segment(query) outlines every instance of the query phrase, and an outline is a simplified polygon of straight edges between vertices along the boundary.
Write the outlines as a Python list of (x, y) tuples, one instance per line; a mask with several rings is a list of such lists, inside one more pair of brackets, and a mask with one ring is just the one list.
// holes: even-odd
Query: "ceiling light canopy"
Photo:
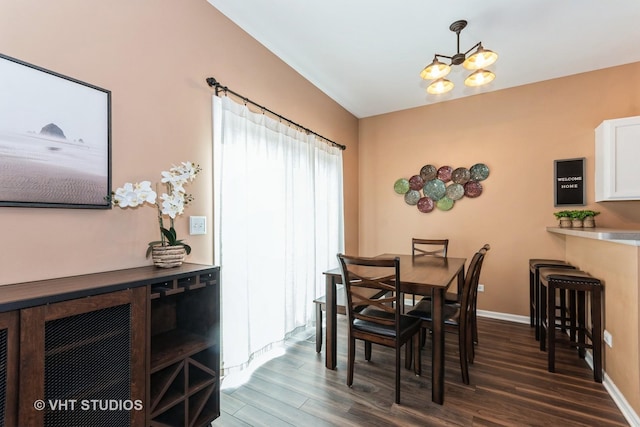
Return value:
[[(465, 52), (460, 52), (460, 33), (467, 25), (467, 20), (458, 20), (451, 24), (449, 29), (457, 34), (457, 53), (451, 56), (439, 54), (435, 54), (434, 59), (429, 65), (424, 68), (420, 74), (421, 78), (428, 80), (433, 80), (427, 88), (427, 92), (431, 94), (441, 94), (450, 91), (455, 86), (452, 82), (444, 78), (451, 70), (451, 66), (462, 64), (465, 69), (472, 70), (476, 70), (465, 79), (465, 85), (473, 87), (480, 86), (489, 83), (495, 79), (495, 73), (484, 69), (496, 62), (498, 55), (494, 52), (483, 47), (480, 41)], [(450, 65), (440, 61), (441, 57), (450, 60)], [(478, 49), (468, 57), (466, 56), (475, 49)]]

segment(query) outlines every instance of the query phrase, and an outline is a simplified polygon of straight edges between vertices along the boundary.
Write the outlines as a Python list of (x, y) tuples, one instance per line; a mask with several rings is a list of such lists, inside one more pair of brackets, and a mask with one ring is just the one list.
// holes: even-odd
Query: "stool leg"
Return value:
[(547, 289), (545, 285), (540, 283), (539, 286), (539, 297), (540, 305), (541, 306), (537, 307), (539, 318), (538, 316), (539, 324), (539, 345), (541, 351), (546, 351), (546, 332), (545, 323), (547, 322), (546, 313), (546, 309)]
[(535, 268), (533, 285), (534, 289), (534, 302), (535, 306), (534, 311), (534, 318), (535, 336), (536, 340), (541, 340), (541, 316), (544, 314), (541, 310), (541, 288), (539, 274), (539, 269)]
[(576, 290), (569, 290), (569, 299), (570, 335), (570, 342), (576, 342)]
[(577, 328), (578, 338), (577, 336), (578, 349), (578, 353), (580, 358), (584, 358), (586, 353), (585, 348), (586, 340), (586, 336), (585, 332), (587, 327), (586, 320), (586, 312), (585, 291), (577, 291), (577, 301), (578, 306), (577, 308), (578, 312), (577, 321), (578, 323)]
[(602, 381), (602, 321), (601, 314), (602, 310), (601, 303), (601, 288), (596, 286), (592, 292), (592, 320), (593, 324), (592, 335), (594, 375), (594, 380), (600, 384)]
[(566, 305), (567, 307), (566, 300), (566, 290), (564, 289), (559, 289), (560, 305), (560, 321), (561, 331), (566, 334), (566, 324), (567, 314)]
[(322, 308), (320, 303), (316, 303), (316, 352), (320, 354), (322, 347), (323, 334), (322, 327), (322, 321), (323, 317), (322, 312)]
[(555, 372), (555, 328), (556, 314), (555, 316), (556, 308), (555, 303), (556, 289), (553, 282), (549, 281), (547, 295), (548, 296), (547, 303), (547, 335), (548, 369), (549, 372)]
[(535, 325), (535, 312), (534, 308), (537, 307), (536, 301), (536, 296), (534, 290), (534, 276), (532, 272), (530, 270), (529, 274), (530, 284), (529, 282), (530, 288), (530, 327), (534, 327)]

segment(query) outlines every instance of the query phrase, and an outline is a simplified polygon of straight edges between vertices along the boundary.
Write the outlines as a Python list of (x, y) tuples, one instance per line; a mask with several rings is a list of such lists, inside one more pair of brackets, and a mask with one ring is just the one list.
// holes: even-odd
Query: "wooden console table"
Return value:
[(0, 286), (0, 424), (9, 425), (62, 425), (207, 426), (220, 415), (220, 288), (218, 267), (192, 264), (184, 264), (177, 268), (161, 269), (151, 266)]

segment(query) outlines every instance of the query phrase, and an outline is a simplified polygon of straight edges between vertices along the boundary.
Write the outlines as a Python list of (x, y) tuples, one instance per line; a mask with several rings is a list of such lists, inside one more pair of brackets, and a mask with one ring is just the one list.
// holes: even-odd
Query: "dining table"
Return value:
[[(444, 313), (445, 295), (453, 282), (457, 280), (458, 291), (462, 289), (464, 282), (464, 269), (466, 258), (423, 256), (418, 256), (384, 253), (375, 258), (393, 258), (398, 257), (400, 261), (400, 289), (402, 293), (431, 296), (432, 306), (432, 401), (442, 405), (444, 401), (445, 325)], [(332, 370), (336, 368), (337, 350), (337, 314), (336, 310), (337, 292), (337, 285), (342, 283), (340, 267), (324, 271), (326, 287), (326, 330), (325, 367)]]

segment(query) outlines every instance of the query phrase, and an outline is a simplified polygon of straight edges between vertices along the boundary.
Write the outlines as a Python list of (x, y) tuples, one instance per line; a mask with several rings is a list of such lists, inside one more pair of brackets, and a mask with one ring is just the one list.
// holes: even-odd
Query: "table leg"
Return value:
[(443, 404), (444, 396), (444, 365), (445, 359), (444, 355), (445, 339), (444, 318), (443, 314), (444, 308), (445, 292), (445, 288), (434, 288), (432, 291), (432, 326), (433, 330), (432, 343), (432, 401), (439, 404)]
[(322, 312), (323, 312), (321, 303), (315, 303), (316, 315), (316, 352), (320, 354), (322, 347), (323, 333), (322, 322), (323, 316)]
[(336, 276), (327, 274), (325, 282), (326, 282), (326, 343), (325, 347), (326, 355), (325, 365), (327, 369), (336, 369), (337, 351), (337, 323), (336, 302), (337, 304)]

